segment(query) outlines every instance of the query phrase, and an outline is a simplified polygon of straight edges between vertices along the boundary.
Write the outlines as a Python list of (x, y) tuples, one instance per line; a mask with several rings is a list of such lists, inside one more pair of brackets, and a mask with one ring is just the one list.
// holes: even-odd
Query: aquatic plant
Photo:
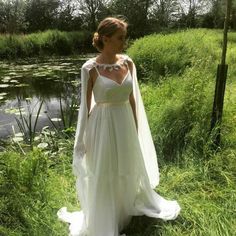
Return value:
[[(20, 108), (21, 108), (21, 101), (18, 96), (18, 107), (20, 116), (19, 118), (15, 117), (17, 124), (21, 132), (22, 134), (23, 132), (24, 141), (27, 143), (33, 148), (33, 143), (36, 133), (36, 129), (38, 121), (39, 115), (40, 117), (40, 112), (44, 101), (37, 102), (35, 106), (31, 110), (31, 100), (29, 99), (26, 100), (27, 108), (28, 112), (27, 114), (23, 114)], [(34, 109), (39, 102), (39, 106), (36, 115), (34, 122), (33, 120), (33, 113)]]

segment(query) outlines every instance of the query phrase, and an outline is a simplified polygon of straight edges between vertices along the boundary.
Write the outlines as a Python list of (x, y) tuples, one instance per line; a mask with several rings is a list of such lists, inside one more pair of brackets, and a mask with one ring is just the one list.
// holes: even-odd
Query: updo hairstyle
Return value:
[(94, 33), (92, 45), (99, 51), (103, 51), (102, 50), (104, 46), (102, 39), (103, 36), (106, 36), (111, 37), (117, 30), (122, 29), (126, 29), (128, 25), (123, 19), (119, 19), (114, 17), (108, 17), (106, 18), (100, 22), (97, 28), (97, 31)]

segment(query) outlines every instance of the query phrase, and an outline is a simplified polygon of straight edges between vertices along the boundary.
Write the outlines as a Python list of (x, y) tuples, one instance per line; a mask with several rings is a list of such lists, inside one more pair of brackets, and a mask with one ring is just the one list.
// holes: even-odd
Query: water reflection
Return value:
[[(71, 125), (77, 116), (77, 108), (74, 106), (75, 102), (78, 106), (79, 100), (78, 96), (80, 84), (80, 68), (83, 62), (92, 55), (87, 55), (87, 58), (56, 58), (45, 60), (31, 59), (31, 61), (4, 62), (0, 62), (0, 138), (4, 138), (13, 134), (12, 125), (17, 133), (20, 131), (15, 118), (20, 116), (18, 106), (26, 117), (30, 110), (32, 113), (32, 121), (34, 123), (40, 101), (44, 101), (41, 109), (36, 131), (40, 131), (45, 126), (53, 127), (56, 124), (60, 128)], [(49, 121), (52, 119), (53, 123)]]

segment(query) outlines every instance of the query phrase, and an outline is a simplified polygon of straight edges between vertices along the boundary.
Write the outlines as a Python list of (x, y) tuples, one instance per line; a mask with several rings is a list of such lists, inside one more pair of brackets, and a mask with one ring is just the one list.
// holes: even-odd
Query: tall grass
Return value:
[[(220, 61), (222, 38), (222, 31), (203, 30), (191, 30), (168, 35), (151, 35), (138, 40), (129, 48), (128, 53), (135, 61), (138, 69), (140, 81), (145, 80), (145, 84), (141, 83), (142, 92), (157, 152), (161, 174), (161, 184), (156, 190), (171, 199), (177, 199), (182, 207), (182, 212), (176, 221), (168, 223), (156, 220), (147, 230), (143, 229), (144, 233), (135, 235), (208, 235), (212, 236), (235, 235), (235, 225), (236, 209), (235, 205), (236, 193), (235, 189), (236, 179), (235, 169), (236, 153), (236, 95), (236, 59), (235, 55), (236, 47), (236, 32), (229, 33), (227, 61), (229, 67), (224, 106), (223, 121), (221, 126), (222, 140), (221, 146), (216, 150), (212, 148), (212, 138), (209, 134), (211, 116), (214, 94), (217, 65)], [(131, 228), (131, 235), (136, 230)], [(138, 226), (135, 220), (133, 226)], [(138, 227), (137, 232), (143, 231)], [(163, 67), (167, 69), (165, 74)], [(146, 80), (142, 78), (146, 76)]]
[[(134, 42), (132, 46), (128, 50), (128, 54), (130, 54), (137, 64), (137, 69), (141, 78), (143, 79), (148, 78), (148, 80), (152, 79), (157, 80), (165, 76), (172, 75), (181, 75), (187, 68), (191, 67), (195, 64), (201, 62), (201, 68), (204, 62), (210, 70), (214, 69), (214, 65), (212, 62), (220, 61), (221, 52), (222, 34), (220, 30), (215, 30), (200, 29), (196, 30), (181, 31), (173, 34), (162, 35), (164, 34), (155, 34), (141, 38)], [(229, 48), (235, 42), (234, 38), (236, 33), (231, 33), (229, 36)], [(232, 59), (233, 55), (228, 54), (228, 58)]]
[[(214, 94), (217, 64), (220, 62), (220, 40), (222, 35), (220, 31), (200, 30), (190, 30), (174, 34), (158, 36), (154, 35), (148, 36), (143, 38), (132, 45), (128, 52), (137, 65), (139, 76), (142, 80), (142, 74), (148, 74), (146, 81), (148, 85), (142, 84), (143, 90), (143, 96), (146, 103), (146, 107), (155, 144), (160, 161), (175, 160), (180, 158), (183, 151), (188, 151), (196, 153), (197, 158), (206, 157), (210, 154), (211, 138), (209, 135), (210, 123)], [(232, 103), (236, 100), (234, 94), (236, 84), (233, 79), (236, 75), (235, 58), (232, 54), (234, 53), (236, 46), (234, 41), (229, 40), (229, 46), (227, 60), (229, 67), (229, 72), (226, 89), (225, 108), (225, 113), (231, 116), (231, 122), (235, 109)], [(170, 68), (176, 63), (175, 69), (164, 76), (161, 75), (162, 71), (161, 67)], [(152, 64), (147, 62), (146, 67), (148, 72), (144, 71), (140, 65), (145, 64), (149, 59), (156, 62)], [(184, 54), (182, 50), (177, 50), (181, 46), (191, 53)], [(173, 54), (172, 58), (167, 61), (166, 54)], [(229, 133), (236, 129), (231, 123), (232, 127), (229, 129)], [(236, 35), (235, 33), (230, 33), (230, 39), (232, 35)], [(183, 61), (191, 63), (183, 64)], [(188, 43), (186, 39), (191, 40)], [(143, 44), (142, 48), (138, 47)], [(161, 47), (157, 46), (161, 43)], [(231, 94), (227, 93), (231, 90)], [(199, 41), (200, 37), (203, 40)], [(162, 67), (155, 66), (156, 64)], [(225, 134), (223, 129), (223, 135)]]
[[(183, 236), (234, 236), (236, 229), (236, 192), (235, 188), (236, 182), (236, 105), (236, 78), (235, 52), (236, 46), (234, 39), (236, 33), (231, 33), (227, 60), (229, 65), (229, 76), (227, 81), (222, 128), (222, 143), (219, 149), (215, 150), (211, 148), (211, 138), (209, 134), (211, 112), (213, 100), (216, 71), (220, 53), (221, 31), (192, 30), (184, 32), (160, 36), (158, 35), (145, 37), (135, 42), (127, 52), (135, 61), (139, 72), (140, 86), (157, 152), (160, 171), (160, 185), (155, 190), (167, 199), (176, 199), (181, 206), (182, 211), (176, 220), (167, 222), (142, 216), (133, 218), (132, 222), (126, 230), (127, 236)], [(59, 235), (68, 235), (68, 225), (57, 221), (56, 211), (62, 206), (68, 206), (69, 210), (79, 209), (79, 203), (76, 198), (75, 183), (71, 170), (72, 142), (66, 146), (66, 140), (60, 142), (63, 148), (49, 152), (35, 149), (25, 155), (7, 151), (0, 154), (1, 162), (1, 168), (2, 199), (0, 207), (2, 218), (0, 231), (2, 235)], [(160, 37), (165, 38), (155, 54), (152, 49), (154, 43), (160, 44)], [(162, 74), (162, 68), (169, 68), (168, 73)], [(181, 41), (184, 49), (176, 50), (175, 43), (181, 48)], [(167, 60), (164, 55), (176, 54)], [(186, 46), (185, 38), (192, 39)], [(146, 76), (145, 83), (140, 82), (144, 75)], [(169, 50), (166, 42), (172, 43)], [(199, 38), (203, 38), (203, 34), (205, 39), (198, 43)], [(150, 65), (146, 61), (156, 61)], [(144, 63), (149, 69), (144, 71)], [(159, 63), (160, 67), (155, 67), (155, 63)]]
[(70, 55), (76, 53), (81, 53), (91, 50), (91, 45), (90, 41), (91, 36), (89, 32), (83, 31), (67, 32), (63, 32), (56, 30), (48, 30), (44, 32), (34, 33), (26, 35), (17, 35), (13, 34), (3, 35), (5, 34), (0, 35), (0, 59), (13, 59), (29, 57), (45, 56), (60, 55), (58, 56)]
[(19, 98), (18, 99), (18, 108), (20, 115), (20, 117), (19, 118), (15, 117), (15, 119), (19, 128), (19, 129), (23, 135), (24, 139), (25, 142), (31, 146), (31, 148), (33, 148), (33, 144), (36, 133), (36, 129), (41, 109), (44, 101), (42, 101), (40, 102), (34, 122), (33, 121), (33, 113), (34, 109), (37, 104), (31, 110), (31, 102), (30, 100), (26, 100), (27, 107), (28, 113), (27, 115), (23, 115), (21, 111), (21, 102)]
[(56, 219), (56, 212), (59, 207), (64, 204), (66, 199), (69, 206), (72, 204), (76, 205), (76, 201), (74, 192), (73, 177), (70, 170), (69, 159), (62, 155), (58, 155), (55, 160), (49, 155), (38, 149), (36, 149), (24, 156), (14, 152), (1, 153), (1, 193), (2, 197), (1, 202), (1, 222), (2, 228), (0, 228), (1, 235), (66, 235), (66, 231)]

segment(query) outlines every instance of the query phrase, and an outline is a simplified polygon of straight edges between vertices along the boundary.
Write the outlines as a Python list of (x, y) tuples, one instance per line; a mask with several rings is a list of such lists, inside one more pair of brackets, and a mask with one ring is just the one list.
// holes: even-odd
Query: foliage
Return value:
[[(177, 0), (99, 0), (95, 1), (81, 0), (26, 0), (8, 0), (10, 1), (0, 0), (0, 33), (29, 33), (56, 29), (66, 31), (80, 31), (85, 29), (93, 33), (96, 29), (98, 23), (104, 18), (108, 16), (116, 16), (121, 15), (128, 20), (130, 26), (129, 31), (131, 37), (136, 38), (154, 32), (159, 32), (165, 29), (175, 28), (194, 28), (198, 27), (215, 28), (222, 28), (224, 23), (225, 1), (221, 0), (185, 0), (181, 1)], [(236, 26), (236, 5), (234, 0), (233, 2), (230, 26), (233, 30)]]
[[(38, 109), (37, 112), (34, 122), (33, 121), (33, 110), (35, 109), (31, 110), (30, 107), (31, 102), (30, 100), (26, 100), (27, 104), (28, 113), (26, 117), (21, 111), (21, 106), (19, 98), (18, 100), (18, 107), (20, 115), (20, 118), (15, 118), (17, 122), (19, 129), (24, 136), (24, 140), (25, 142), (30, 144), (31, 148), (33, 148), (33, 143), (35, 136), (36, 132), (36, 128), (38, 120), (43, 103), (43, 101), (41, 101)], [(36, 103), (35, 107), (37, 105)]]
[[(56, 231), (66, 234), (65, 230), (56, 218), (50, 216), (55, 215), (57, 210), (65, 201), (68, 201), (68, 205), (77, 203), (76, 202), (74, 191), (71, 194), (69, 189), (73, 190), (73, 179), (71, 175), (69, 159), (61, 155), (54, 160), (52, 159), (42, 151), (36, 149), (24, 156), (14, 152), (1, 153), (1, 203), (0, 207), (1, 215), (1, 226), (5, 225), (0, 230), (2, 235), (56, 235)], [(64, 200), (62, 196), (65, 196)]]
[[(189, 235), (194, 236), (207, 236), (235, 235), (236, 213), (235, 205), (236, 195), (235, 187), (236, 181), (236, 128), (235, 124), (236, 110), (235, 104), (236, 84), (234, 79), (236, 75), (235, 58), (235, 33), (229, 34), (229, 44), (227, 61), (229, 65), (229, 76), (227, 82), (222, 128), (222, 146), (217, 150), (212, 150), (211, 145), (211, 139), (208, 135), (213, 98), (215, 78), (215, 71), (217, 66), (221, 39), (218, 31), (190, 31), (171, 35), (146, 37), (148, 43), (145, 43), (144, 38), (134, 42), (128, 52), (137, 65), (140, 79), (142, 75), (146, 75), (145, 83), (139, 83), (157, 151), (160, 170), (160, 185), (155, 190), (167, 199), (176, 199), (183, 210), (175, 221), (164, 221), (142, 216), (133, 218), (132, 222), (125, 231), (128, 236), (148, 236), (161, 235), (170, 236)], [(63, 206), (67, 206), (73, 211), (80, 205), (77, 201), (74, 185), (75, 181), (71, 173), (72, 140), (57, 137), (46, 132), (39, 138), (51, 145), (43, 151), (36, 148), (25, 155), (20, 153), (16, 147), (10, 146), (4, 152), (0, 153), (1, 165), (1, 201), (0, 208), (2, 219), (0, 231), (2, 235), (66, 235), (68, 226), (57, 220), (56, 211)], [(164, 75), (152, 65), (144, 64), (151, 70), (156, 71), (149, 74), (139, 66), (150, 57), (164, 67), (165, 63), (171, 71)], [(155, 37), (161, 52), (152, 50)], [(186, 43), (185, 37), (191, 39), (195, 48), (189, 43), (181, 45)], [(176, 45), (184, 49), (174, 51)], [(198, 45), (194, 40), (195, 36), (197, 40), (202, 39)], [(171, 46), (168, 52), (166, 42)], [(143, 47), (138, 47), (141, 40)], [(171, 58), (171, 52), (176, 54)], [(168, 60), (164, 59), (168, 55)]]
[[(208, 158), (211, 153), (212, 138), (209, 132), (215, 85), (215, 73), (220, 56), (220, 35), (218, 31), (194, 30), (166, 35), (153, 35), (145, 37), (133, 43), (128, 52), (135, 62), (137, 66), (140, 80), (148, 83), (148, 85), (142, 85), (143, 89), (143, 95), (145, 99), (156, 149), (161, 162), (172, 161), (178, 161), (184, 153), (195, 153), (201, 158)], [(235, 84), (232, 79), (236, 72), (235, 67), (235, 59), (231, 54), (235, 49), (235, 42), (231, 40), (236, 33), (231, 33), (229, 39), (229, 44), (227, 60), (229, 64), (230, 73), (228, 82), (231, 93), (226, 96), (225, 103), (225, 111), (228, 114), (234, 114), (233, 105), (229, 106), (228, 99), (232, 102), (232, 95), (235, 90)], [(163, 73), (164, 68), (167, 68), (167, 72)], [(233, 124), (229, 130), (232, 130)]]
[(14, 0), (4, 1), (5, 0), (0, 0), (0, 33), (17, 33), (24, 32), (27, 27), (26, 19), (26, 8), (25, 1), (23, 0), (17, 0), (19, 1)]
[(164, 76), (171, 75), (180, 75), (184, 72), (186, 68), (193, 66), (197, 63), (208, 63), (211, 61), (215, 61), (220, 55), (220, 48), (219, 48), (221, 37), (220, 31), (211, 31), (203, 29), (196, 30), (190, 30), (177, 32), (173, 34), (155, 34), (144, 37), (134, 42), (132, 47), (129, 48), (128, 52), (136, 62), (138, 71), (142, 79), (149, 78), (157, 80)]
[(63, 32), (56, 30), (50, 30), (40, 33), (35, 33), (27, 35), (0, 35), (0, 59), (9, 59), (29, 57), (33, 56), (60, 55), (67, 55), (80, 52), (85, 52), (90, 49), (91, 51), (91, 45), (89, 44), (91, 36), (88, 32), (84, 31), (79, 32)]

